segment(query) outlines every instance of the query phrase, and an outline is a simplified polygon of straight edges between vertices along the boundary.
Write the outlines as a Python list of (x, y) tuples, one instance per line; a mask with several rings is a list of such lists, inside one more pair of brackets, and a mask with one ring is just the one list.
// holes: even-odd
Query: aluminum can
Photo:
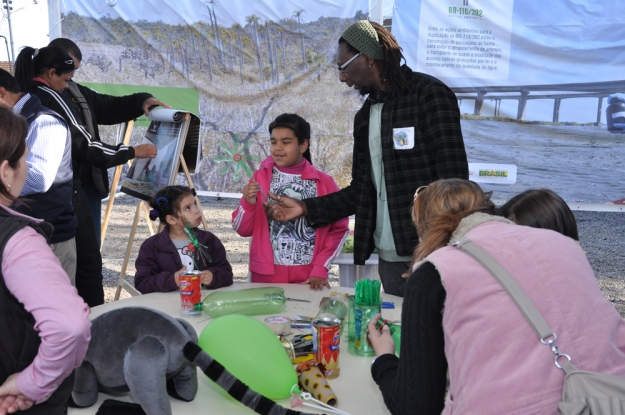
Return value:
[(184, 271), (179, 273), (181, 304), (181, 315), (186, 316), (197, 316), (201, 314), (201, 271)]
[(339, 318), (325, 317), (315, 319), (311, 321), (313, 338), (312, 341), (314, 358), (316, 363), (322, 363), (325, 367), (325, 374), (326, 378), (331, 379), (338, 377), (340, 372), (339, 363), (340, 329), (340, 322)]

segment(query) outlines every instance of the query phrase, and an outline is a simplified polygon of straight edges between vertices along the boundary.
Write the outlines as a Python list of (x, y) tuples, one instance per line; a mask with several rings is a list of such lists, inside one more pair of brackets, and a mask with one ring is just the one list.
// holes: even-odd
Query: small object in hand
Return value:
[(258, 184), (259, 188), (258, 189), (261, 194), (262, 194), (266, 201), (268, 199), (266, 195), (263, 191), (258, 182), (254, 182), (257, 184)]
[[(212, 258), (206, 251), (207, 247), (199, 242), (197, 235), (193, 229), (191, 223), (185, 220), (183, 229), (185, 233), (190, 240), (189, 245), (193, 245), (194, 249), (188, 246), (193, 253), (197, 249), (200, 257), (205, 265), (207, 265), (212, 262)], [(199, 269), (198, 265), (195, 259), (195, 254), (192, 257), (195, 269)]]

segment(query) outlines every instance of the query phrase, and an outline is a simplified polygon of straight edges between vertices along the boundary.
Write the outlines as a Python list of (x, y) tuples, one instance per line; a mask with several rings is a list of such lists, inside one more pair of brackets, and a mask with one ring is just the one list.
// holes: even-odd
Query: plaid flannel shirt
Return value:
[[(459, 178), (468, 179), (468, 164), (460, 124), (460, 114), (456, 96), (445, 84), (433, 77), (413, 71), (405, 64), (402, 69), (410, 86), (410, 92), (388, 98), (383, 106), (381, 130), (384, 174), (392, 232), (398, 256), (411, 256), (418, 242), (418, 238), (411, 216), (414, 191), (419, 187), (443, 178)], [(368, 140), (370, 102), (366, 101), (356, 115), (354, 121), (354, 137), (352, 179), (350, 185), (336, 193), (304, 201), (308, 211), (308, 220), (314, 226), (322, 226), (355, 213), (354, 254), (354, 264), (363, 265), (375, 248), (373, 237), (376, 226), (376, 202), (377, 194), (373, 182)], [(393, 128), (414, 127), (414, 148), (407, 150), (395, 150), (393, 144)]]

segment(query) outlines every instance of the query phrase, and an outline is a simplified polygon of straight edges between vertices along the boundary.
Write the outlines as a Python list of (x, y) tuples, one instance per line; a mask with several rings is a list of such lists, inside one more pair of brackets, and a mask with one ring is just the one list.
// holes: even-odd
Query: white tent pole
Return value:
[(384, 0), (370, 0), (370, 10), (369, 19), (370, 21), (378, 23), (382, 26), (384, 19)]
[(48, 13), (49, 31), (48, 35), (50, 41), (57, 38), (62, 36), (62, 31), (60, 23), (61, 21), (60, 0), (48, 0)]

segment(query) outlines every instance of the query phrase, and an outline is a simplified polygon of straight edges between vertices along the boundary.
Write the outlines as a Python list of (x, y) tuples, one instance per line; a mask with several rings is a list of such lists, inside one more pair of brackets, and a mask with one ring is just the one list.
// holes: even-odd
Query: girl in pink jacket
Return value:
[(279, 222), (268, 219), (262, 204), (268, 192), (278, 195), (286, 195), (300, 200), (325, 195), (339, 190), (332, 177), (312, 166), (310, 158), (309, 144), (310, 138), (310, 124), (297, 114), (281, 114), (269, 126), (271, 144), (270, 149), (271, 156), (264, 160), (253, 176), (253, 180), (243, 187), (240, 205), (232, 214), (232, 226), (238, 234), (245, 237), (253, 236), (250, 245), (250, 260), (249, 267), (252, 282), (272, 283), (293, 283), (310, 284), (310, 288), (314, 290), (322, 289), (324, 285), (329, 288), (327, 273), (334, 259), (341, 249), (348, 232), (348, 217), (323, 227), (312, 228), (304, 217), (285, 222)]

